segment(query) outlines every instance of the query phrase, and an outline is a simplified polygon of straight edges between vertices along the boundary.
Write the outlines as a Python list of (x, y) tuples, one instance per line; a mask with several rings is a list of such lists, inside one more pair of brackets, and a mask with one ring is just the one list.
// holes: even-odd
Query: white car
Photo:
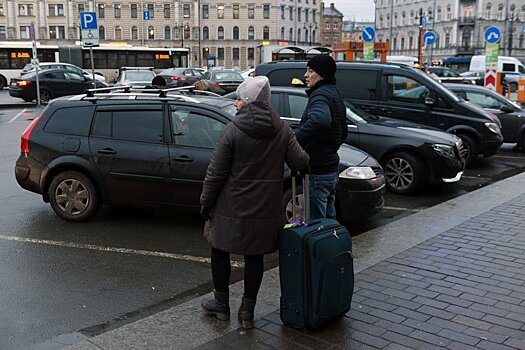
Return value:
[[(93, 78), (93, 74), (75, 65), (67, 63), (57, 62), (42, 62), (38, 65), (40, 70), (58, 69), (64, 69), (72, 71), (91, 79)], [(35, 71), (35, 67), (29, 63), (22, 69), (21, 76), (22, 76), (28, 73)], [(95, 73), (95, 79), (98, 81), (105, 82), (106, 80), (104, 76), (99, 74)]]
[(255, 68), (250, 68), (246, 70), (242, 72), (241, 71), (241, 76), (246, 80), (254, 77), (255, 72)]

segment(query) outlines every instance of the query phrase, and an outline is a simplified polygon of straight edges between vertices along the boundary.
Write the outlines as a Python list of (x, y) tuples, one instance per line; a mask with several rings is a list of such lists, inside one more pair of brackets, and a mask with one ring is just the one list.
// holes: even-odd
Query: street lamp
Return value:
[(418, 46), (418, 64), (422, 66), (423, 64), (423, 54), (422, 50), (423, 44), (423, 40), (424, 26), (426, 26), (426, 20), (432, 20), (432, 15), (431, 17), (432, 12), (429, 8), (428, 13), (428, 15), (425, 15), (423, 8), (420, 8), (416, 14), (415, 19), (418, 20), (419, 18), (419, 25)]
[(312, 46), (312, 27), (313, 29), (313, 30), (317, 30), (318, 28), (316, 23), (315, 22), (313, 23), (304, 23), (303, 28), (304, 30), (308, 29), (309, 31), (309, 46)]
[(508, 33), (508, 44), (507, 48), (508, 52), (508, 55), (511, 56), (513, 39), (513, 22), (517, 20), (517, 16), (513, 11), (510, 16), (508, 18), (508, 22), (510, 22), (510, 29)]
[[(175, 25), (175, 28), (178, 32), (181, 39), (181, 47), (184, 48), (184, 39), (185, 31), (188, 27), (189, 28), (188, 24), (187, 24), (180, 23)], [(182, 35), (181, 33), (182, 31)]]

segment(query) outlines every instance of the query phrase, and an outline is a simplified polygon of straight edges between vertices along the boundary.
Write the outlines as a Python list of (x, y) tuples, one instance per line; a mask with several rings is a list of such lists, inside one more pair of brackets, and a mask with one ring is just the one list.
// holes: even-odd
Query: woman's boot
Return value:
[(210, 299), (204, 298), (201, 302), (201, 306), (204, 308), (208, 315), (215, 315), (218, 319), (223, 320), (229, 320), (230, 316), (229, 297), (229, 292), (222, 292), (214, 291), (215, 299)]
[(249, 329), (253, 328), (254, 314), (254, 310), (256, 302), (256, 300), (254, 299), (250, 299), (243, 297), (242, 299), (242, 303), (239, 310), (238, 315), (238, 317), (239, 321), (244, 329)]

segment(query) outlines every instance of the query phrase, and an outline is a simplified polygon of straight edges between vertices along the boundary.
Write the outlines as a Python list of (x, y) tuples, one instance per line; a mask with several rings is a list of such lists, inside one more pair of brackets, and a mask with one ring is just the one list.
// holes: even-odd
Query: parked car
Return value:
[(223, 95), (236, 90), (239, 85), (244, 81), (244, 79), (241, 74), (234, 70), (222, 69), (213, 69), (208, 71), (204, 74), (202, 79), (207, 81), (209, 85), (209, 90), (220, 95)]
[(435, 74), (437, 76), (436, 80), (441, 83), (457, 83), (472, 84), (476, 84), (476, 78), (473, 79), (467, 76), (462, 76), (457, 72), (449, 68), (445, 67), (432, 66), (427, 68), (426, 69), (427, 73)]
[(502, 126), (502, 131), (504, 142), (511, 143), (516, 143), (523, 150), (525, 150), (525, 110), (522, 106), (487, 88), (479, 86), (467, 86), (456, 84), (446, 84), (446, 86), (460, 97), (481, 107), (497, 115), (501, 122)]
[[(468, 151), (468, 157), (465, 163), (470, 164), (479, 154), (487, 157), (495, 154), (503, 141), (500, 128), (500, 121), (495, 115), (473, 104), (467, 103), (422, 71), (400, 64), (373, 62), (337, 62), (337, 69), (336, 76), (338, 89), (343, 98), (349, 99), (353, 104), (372, 114), (405, 120), (434, 127), (455, 134), (461, 138)], [(276, 61), (257, 65), (256, 70), (256, 75), (266, 75), (269, 79), (272, 86), (289, 86), (293, 78), (303, 78), (307, 61)]]
[[(39, 73), (39, 78), (40, 100), (46, 102), (54, 98), (62, 96), (80, 94), (84, 93), (86, 89), (93, 88), (93, 80), (70, 70), (60, 69), (45, 70)], [(27, 102), (32, 101), (36, 99), (36, 72), (32, 72), (18, 78), (12, 78), (8, 90), (10, 96), (20, 98)], [(101, 81), (96, 80), (97, 89), (109, 86)]]
[[(25, 189), (42, 195), (44, 201), (49, 202), (57, 215), (67, 221), (84, 221), (96, 214), (102, 204), (141, 207), (155, 205), (171, 205), (198, 208), (202, 184), (217, 139), (222, 129), (235, 116), (233, 101), (219, 97), (193, 95), (171, 95), (161, 97), (151, 93), (101, 94), (90, 92), (88, 96), (58, 99), (51, 102), (39, 117), (34, 120), (23, 134), (21, 140), (21, 154), (16, 163), (15, 172), (18, 183)], [(340, 173), (337, 194), (338, 215), (341, 220), (372, 215), (383, 207), (384, 200), (385, 182), (381, 167), (376, 160), (363, 151), (347, 146), (340, 149)], [(286, 208), (291, 208), (291, 181), (289, 169), (285, 174), (285, 187), (283, 191), (283, 214)]]
[(461, 76), (470, 78), (474, 81), (476, 85), (480, 85), (483, 86), (484, 84), (484, 72), (474, 71), (468, 71), (460, 74)]
[(134, 88), (144, 88), (151, 85), (153, 79), (156, 75), (153, 67), (120, 67), (119, 75), (114, 85), (117, 86), (131, 86)]
[(246, 80), (254, 77), (255, 68), (250, 68), (246, 70), (242, 72), (241, 71), (241, 76)]
[[(413, 194), (427, 184), (441, 184), (459, 182), (464, 170), (464, 159), (467, 155), (462, 141), (456, 136), (431, 127), (399, 120), (371, 115), (346, 101), (346, 116), (348, 127), (348, 136), (345, 143), (359, 148), (370, 154), (379, 161), (384, 170), (388, 190), (401, 194)], [(273, 87), (271, 100), (274, 107), (278, 112), (293, 128), (297, 127), (308, 102), (308, 97), (302, 88)], [(235, 99), (234, 93), (224, 96)]]
[[(72, 71), (76, 73), (84, 76), (90, 79), (93, 79), (93, 74), (75, 65), (67, 63), (59, 62), (39, 62), (39, 70), (59, 69), (63, 69)], [(27, 63), (24, 67), (21, 72), (21, 76), (35, 71), (36, 69), (31, 63)], [(101, 73), (95, 72), (95, 79), (103, 82), (107, 82), (105, 78)]]
[(162, 77), (166, 80), (166, 85), (168, 88), (175, 87), (179, 87), (192, 85), (193, 83), (202, 78), (202, 73), (198, 70), (191, 68), (169, 68), (157, 74)]

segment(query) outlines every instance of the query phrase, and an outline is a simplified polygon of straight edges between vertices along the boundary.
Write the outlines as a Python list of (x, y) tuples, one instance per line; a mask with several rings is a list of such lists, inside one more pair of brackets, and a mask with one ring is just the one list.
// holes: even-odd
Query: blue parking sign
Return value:
[(80, 12), (80, 16), (81, 28), (83, 30), (94, 30), (98, 29), (97, 19), (96, 14), (96, 12)]

